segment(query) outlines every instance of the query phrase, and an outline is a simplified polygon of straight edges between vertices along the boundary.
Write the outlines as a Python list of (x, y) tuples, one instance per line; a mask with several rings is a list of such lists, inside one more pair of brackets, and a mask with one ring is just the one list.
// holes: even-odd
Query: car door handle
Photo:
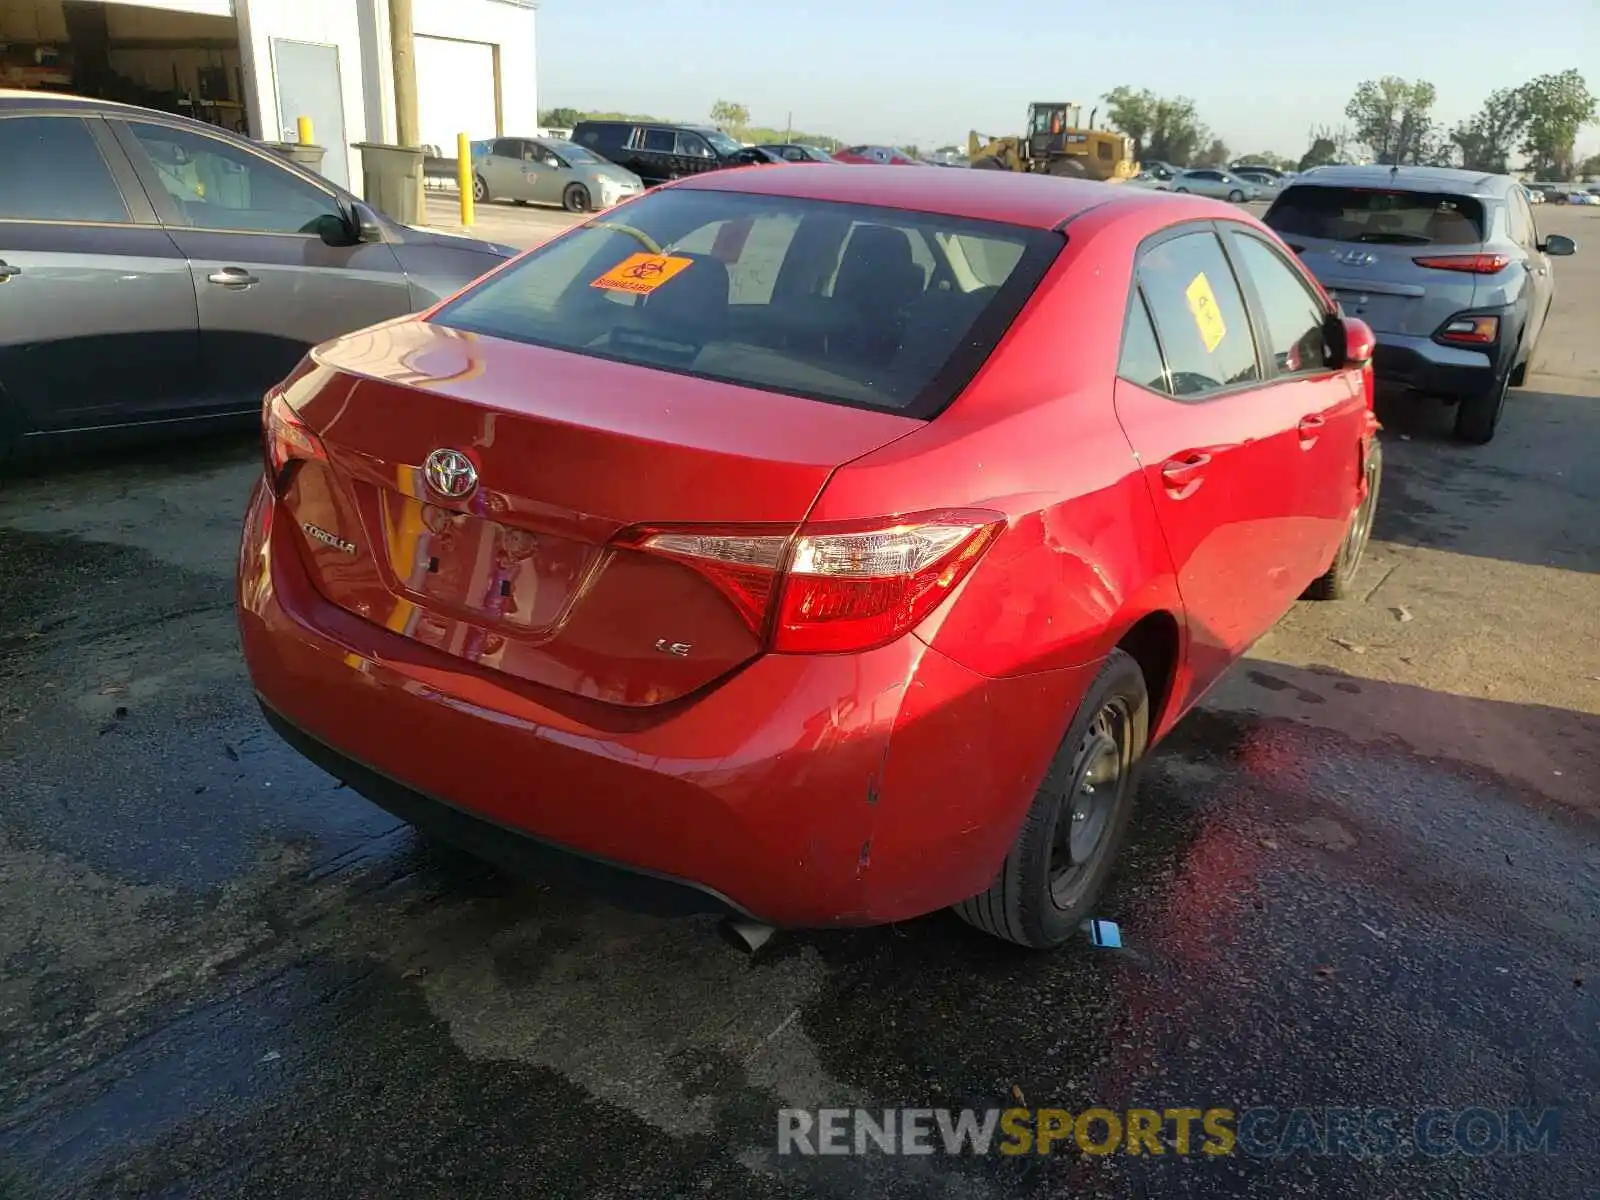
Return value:
[(0, 282), (6, 281), (22, 273), (22, 268), (8, 264), (0, 259)]
[(1201, 452), (1192, 452), (1167, 461), (1161, 468), (1163, 483), (1169, 495), (1176, 499), (1182, 499), (1193, 493), (1200, 483), (1205, 469), (1211, 461), (1211, 456)]
[(1326, 425), (1326, 420), (1321, 414), (1309, 414), (1301, 419), (1298, 425), (1298, 431), (1301, 447), (1306, 450), (1317, 440)]
[(227, 267), (211, 273), (207, 278), (210, 283), (222, 286), (236, 288), (244, 288), (259, 282), (258, 277), (238, 267)]

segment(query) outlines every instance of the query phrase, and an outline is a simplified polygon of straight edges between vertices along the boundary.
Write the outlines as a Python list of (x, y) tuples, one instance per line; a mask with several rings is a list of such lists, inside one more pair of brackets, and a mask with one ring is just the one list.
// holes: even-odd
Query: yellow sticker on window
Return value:
[(1196, 275), (1186, 289), (1187, 303), (1207, 353), (1214, 352), (1227, 336), (1226, 326), (1210, 284), (1204, 272)]
[(640, 294), (649, 294), (693, 264), (695, 259), (679, 256), (645, 253), (638, 253), (629, 257), (592, 282), (591, 287)]

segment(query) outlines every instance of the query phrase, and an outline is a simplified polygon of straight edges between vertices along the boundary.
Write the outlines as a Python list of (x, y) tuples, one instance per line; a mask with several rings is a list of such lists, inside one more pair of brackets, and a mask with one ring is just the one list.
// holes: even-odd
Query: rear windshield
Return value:
[(672, 188), (646, 196), (558, 238), (458, 297), (431, 318), (453, 328), (782, 393), (930, 417), (948, 403), (983, 363), (1065, 242), (1060, 233), (946, 216), (772, 196)]
[(1299, 185), (1285, 188), (1263, 219), (1267, 225), (1285, 237), (1291, 235), (1338, 241), (1377, 244), (1429, 245), (1469, 245), (1483, 242), (1484, 210), (1479, 200), (1453, 194), (1399, 190), (1365, 189)]

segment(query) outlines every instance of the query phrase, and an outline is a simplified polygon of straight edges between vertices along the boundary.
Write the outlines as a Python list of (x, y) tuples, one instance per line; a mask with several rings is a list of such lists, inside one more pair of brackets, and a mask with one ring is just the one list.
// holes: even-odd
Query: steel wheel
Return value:
[(1058, 909), (1071, 910), (1078, 905), (1084, 882), (1093, 875), (1108, 842), (1108, 835), (1128, 781), (1132, 742), (1130, 716), (1124, 698), (1113, 696), (1105, 702), (1091, 721), (1079, 745), (1053, 837), (1050, 864), (1050, 897)]
[(489, 195), (486, 182), (481, 175), (474, 176), (473, 193), (475, 201), (481, 203), (485, 203), (489, 201)]

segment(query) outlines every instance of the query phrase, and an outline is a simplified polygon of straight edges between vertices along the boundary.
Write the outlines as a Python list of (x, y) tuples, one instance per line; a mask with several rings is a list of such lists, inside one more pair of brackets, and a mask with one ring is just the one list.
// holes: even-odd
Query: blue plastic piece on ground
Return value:
[(1108, 920), (1091, 919), (1085, 922), (1083, 927), (1088, 935), (1091, 945), (1101, 948), (1122, 948), (1122, 942), (1119, 928), (1116, 923)]

